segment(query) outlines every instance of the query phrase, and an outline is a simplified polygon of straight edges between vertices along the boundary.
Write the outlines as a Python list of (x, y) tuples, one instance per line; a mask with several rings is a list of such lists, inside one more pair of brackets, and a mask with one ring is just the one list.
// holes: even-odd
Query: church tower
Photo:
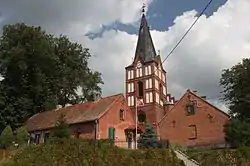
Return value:
[(148, 122), (156, 128), (157, 134), (159, 134), (158, 123), (166, 112), (165, 105), (166, 101), (169, 101), (169, 96), (167, 95), (166, 72), (163, 67), (160, 56), (156, 53), (152, 38), (151, 37), (150, 30), (146, 18), (145, 14), (143, 12), (139, 30), (138, 39), (134, 58), (132, 64), (125, 68), (126, 72), (126, 81), (125, 85), (126, 89), (126, 97), (129, 105), (135, 116), (136, 104), (136, 99), (143, 101), (144, 105), (137, 108), (138, 120), (140, 124)]

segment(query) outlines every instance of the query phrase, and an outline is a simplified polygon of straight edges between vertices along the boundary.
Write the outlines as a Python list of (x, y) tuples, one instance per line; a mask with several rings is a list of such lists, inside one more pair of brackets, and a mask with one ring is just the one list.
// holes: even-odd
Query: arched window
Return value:
[(138, 121), (141, 122), (146, 122), (146, 116), (145, 112), (141, 111), (138, 116)]
[(139, 97), (140, 99), (143, 98), (143, 82), (139, 81), (138, 84), (139, 93)]

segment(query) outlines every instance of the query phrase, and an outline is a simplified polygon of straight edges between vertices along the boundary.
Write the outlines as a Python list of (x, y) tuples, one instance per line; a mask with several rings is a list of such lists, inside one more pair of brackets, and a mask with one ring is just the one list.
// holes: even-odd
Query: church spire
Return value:
[(135, 58), (136, 60), (137, 56), (141, 56), (141, 57), (145, 62), (148, 61), (155, 60), (156, 56), (156, 52), (154, 46), (151, 36), (149, 27), (146, 19), (145, 12), (145, 3), (142, 8), (142, 15), (140, 27), (139, 31), (137, 44), (135, 54)]

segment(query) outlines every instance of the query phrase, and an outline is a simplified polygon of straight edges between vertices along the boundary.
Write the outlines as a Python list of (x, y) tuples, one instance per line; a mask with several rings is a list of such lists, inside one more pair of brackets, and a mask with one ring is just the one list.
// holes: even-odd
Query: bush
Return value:
[(94, 165), (99, 166), (141, 166), (139, 165), (148, 166), (166, 166), (166, 162), (168, 166), (176, 165), (174, 166), (180, 166), (180, 162), (175, 155), (170, 149), (153, 149), (135, 150), (121, 149), (113, 146), (105, 141), (86, 140), (70, 139), (54, 139), (56, 138), (50, 140), (50, 142), (42, 144), (35, 146), (30, 146), (23, 149), (18, 152), (5, 166), (29, 166), (33, 165), (54, 166), (58, 165), (63, 166), (79, 165), (90, 166)]
[(54, 129), (53, 136), (59, 138), (69, 138), (70, 136), (70, 130), (69, 126), (64, 118), (64, 115), (61, 115)]
[(233, 147), (248, 146), (250, 146), (250, 121), (244, 120), (232, 119), (229, 123), (225, 125), (226, 141), (230, 143)]
[(23, 127), (22, 127), (18, 129), (16, 133), (16, 141), (19, 145), (23, 146), (22, 145), (28, 144), (27, 143), (29, 139), (29, 134), (27, 130)]
[(9, 148), (12, 144), (12, 143), (14, 140), (13, 132), (11, 127), (9, 126), (7, 126), (2, 132), (0, 136), (0, 146), (3, 148)]

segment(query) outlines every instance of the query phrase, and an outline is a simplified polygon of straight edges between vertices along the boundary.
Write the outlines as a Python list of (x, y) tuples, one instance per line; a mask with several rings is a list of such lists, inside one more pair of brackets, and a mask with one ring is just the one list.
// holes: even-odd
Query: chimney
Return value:
[(201, 96), (202, 99), (206, 100), (206, 96)]

